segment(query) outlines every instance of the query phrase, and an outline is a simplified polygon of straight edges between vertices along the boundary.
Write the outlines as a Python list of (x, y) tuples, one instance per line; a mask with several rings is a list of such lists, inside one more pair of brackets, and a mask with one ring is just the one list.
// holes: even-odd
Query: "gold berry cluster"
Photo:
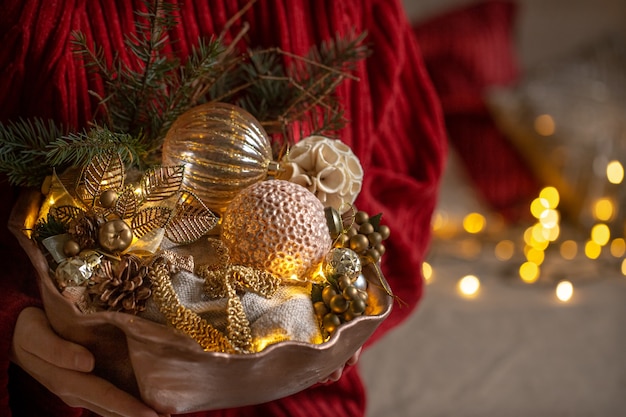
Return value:
[(362, 257), (363, 263), (375, 263), (379, 262), (386, 249), (383, 242), (390, 237), (390, 230), (388, 226), (380, 223), (381, 215), (370, 216), (367, 212), (361, 211), (357, 211), (351, 219), (344, 220), (344, 224), (348, 224), (347, 230), (338, 237), (335, 244), (336, 247), (350, 248)]

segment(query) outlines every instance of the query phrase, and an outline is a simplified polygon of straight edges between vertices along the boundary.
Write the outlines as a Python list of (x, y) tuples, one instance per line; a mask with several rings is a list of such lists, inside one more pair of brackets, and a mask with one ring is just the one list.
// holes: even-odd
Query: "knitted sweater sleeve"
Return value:
[[(255, 46), (278, 46), (285, 50), (300, 54), (338, 33), (345, 34), (352, 30), (368, 32), (367, 43), (372, 47), (373, 55), (357, 67), (358, 82), (349, 80), (340, 86), (338, 93), (350, 123), (341, 133), (341, 138), (357, 153), (365, 172), (364, 187), (355, 205), (372, 214), (383, 213), (383, 220), (392, 230), (382, 268), (396, 295), (407, 304), (408, 308), (395, 308), (372, 340), (403, 320), (417, 304), (422, 292), (421, 264), (429, 239), (429, 227), (446, 148), (445, 137), (439, 104), (424, 68), (418, 47), (398, 0), (260, 0), (240, 19), (251, 24), (247, 37)], [(26, 117), (52, 118), (70, 127), (81, 128), (93, 116), (96, 105), (88, 90), (102, 93), (102, 86), (93, 81), (70, 51), (71, 31), (80, 30), (91, 40), (102, 46), (106, 56), (127, 59), (122, 35), (133, 30), (133, 8), (141, 7), (141, 1), (77, 0), (10, 0), (4, 2), (0, 20), (0, 89), (0, 121)], [(32, 279), (25, 262), (8, 268), (13, 259), (8, 251), (17, 247), (4, 230), (0, 235), (7, 242), (0, 257), (4, 274), (0, 278), (0, 331), (0, 416), (8, 415), (7, 376), (8, 356), (15, 319), (24, 306), (36, 304), (38, 300), (22, 289), (24, 280)], [(188, 54), (198, 37), (220, 32), (226, 21), (246, 4), (247, 0), (188, 0), (180, 3), (180, 25), (169, 34), (180, 57)], [(267, 406), (267, 415), (301, 415), (294, 412), (296, 408), (324, 410), (319, 399), (343, 396), (347, 415), (357, 415), (363, 407), (362, 389), (355, 371), (350, 373), (331, 388), (320, 387)], [(5, 225), (10, 203), (5, 198), (2, 219)], [(240, 28), (236, 23), (230, 31), (235, 32)]]

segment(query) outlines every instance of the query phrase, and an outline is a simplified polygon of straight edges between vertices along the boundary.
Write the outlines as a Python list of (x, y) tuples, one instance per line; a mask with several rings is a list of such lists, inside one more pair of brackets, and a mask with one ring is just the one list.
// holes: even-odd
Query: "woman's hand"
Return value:
[(107, 381), (92, 374), (94, 363), (94, 357), (86, 348), (61, 338), (53, 331), (44, 312), (38, 308), (30, 307), (23, 310), (18, 317), (13, 338), (11, 357), (13, 361), (69, 405), (88, 409), (105, 417), (157, 417), (162, 416), (131, 395), (117, 388)]
[(348, 360), (345, 365), (336, 370), (325, 379), (319, 382), (323, 384), (325, 383), (329, 383), (338, 381), (341, 377), (345, 366), (352, 366), (357, 363), (361, 353), (362, 349), (363, 348), (359, 348)]

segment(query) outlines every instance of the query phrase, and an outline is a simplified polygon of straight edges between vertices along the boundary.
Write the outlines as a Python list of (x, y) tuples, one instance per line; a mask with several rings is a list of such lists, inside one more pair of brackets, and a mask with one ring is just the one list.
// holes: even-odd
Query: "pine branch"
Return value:
[(37, 186), (41, 184), (46, 175), (50, 174), (52, 170), (47, 161), (48, 144), (65, 134), (63, 127), (57, 125), (51, 120), (46, 122), (41, 119), (32, 119), (28, 120), (20, 119), (16, 121), (12, 121), (5, 124), (0, 124), (0, 172), (6, 174), (9, 181), (12, 185), (29, 186)]
[[(275, 48), (253, 51), (249, 51), (249, 60), (240, 66), (240, 85), (245, 86), (236, 92), (237, 104), (244, 108), (257, 117), (270, 132), (290, 136), (287, 126), (295, 122), (305, 122), (309, 132), (326, 133), (339, 130), (346, 124), (341, 107), (336, 97), (336, 88), (346, 79), (357, 79), (351, 73), (358, 62), (369, 54), (369, 49), (363, 44), (366, 34), (352, 34), (344, 38), (339, 35), (317, 47), (312, 48), (308, 55), (303, 57)], [(286, 68), (283, 63), (287, 57), (292, 64)], [(300, 123), (298, 129), (304, 128)]]
[[(200, 38), (197, 46), (193, 47), (190, 56), (185, 64), (171, 81), (171, 91), (160, 104), (159, 112), (157, 138), (164, 137), (172, 122), (180, 115), (203, 99), (212, 86), (225, 72), (224, 66), (227, 61), (226, 49), (220, 40), (216, 39), (205, 40)], [(155, 144), (160, 147), (160, 141)]]
[(149, 128), (151, 134), (159, 126), (154, 126), (154, 111), (159, 111), (159, 106), (154, 104), (162, 100), (167, 94), (163, 87), (167, 82), (167, 78), (162, 76), (178, 68), (180, 64), (178, 60), (173, 57), (164, 55), (163, 50), (168, 40), (167, 31), (173, 28), (176, 24), (174, 13), (177, 9), (176, 5), (162, 0), (154, 0), (146, 2), (147, 12), (137, 12), (141, 19), (136, 23), (137, 35), (131, 34), (127, 36), (125, 42), (129, 49), (140, 61), (139, 70), (136, 72), (126, 65), (120, 75), (120, 80), (125, 82), (124, 85), (132, 88), (124, 88), (129, 95), (126, 100), (128, 107), (128, 114), (125, 118), (127, 124), (122, 131), (137, 135), (141, 129)]
[(79, 32), (73, 34), (75, 51), (83, 60), (86, 66), (101, 77), (105, 85), (105, 97), (98, 99), (105, 114), (105, 123), (111, 131), (129, 133), (133, 136), (138, 136), (143, 133), (149, 139), (161, 130), (160, 115), (163, 109), (162, 103), (166, 101), (171, 79), (170, 74), (180, 67), (180, 62), (175, 58), (165, 53), (164, 49), (168, 41), (167, 32), (176, 25), (176, 4), (161, 0), (145, 0), (146, 11), (137, 11), (136, 33), (126, 34), (124, 40), (130, 54), (136, 58), (130, 64), (122, 62), (117, 56), (110, 65), (106, 60), (102, 48), (88, 45), (85, 35)]
[[(101, 76), (106, 90), (104, 97), (98, 99), (106, 117), (104, 123), (112, 132), (128, 133), (133, 137), (144, 137), (146, 146), (144, 157), (157, 159), (163, 138), (174, 120), (186, 110), (209, 99), (235, 103), (252, 113), (271, 133), (291, 137), (294, 131), (288, 125), (298, 122), (300, 130), (304, 122), (310, 132), (337, 131), (346, 123), (336, 95), (336, 87), (347, 78), (356, 79), (351, 73), (357, 62), (368, 55), (368, 48), (362, 44), (366, 34), (350, 34), (345, 38), (338, 36), (313, 49), (304, 58), (277, 48), (254, 51), (241, 55), (235, 46), (246, 34), (249, 26), (244, 23), (230, 45), (223, 44), (224, 34), (209, 40), (200, 40), (183, 66), (174, 56), (165, 52), (169, 30), (176, 26), (176, 5), (162, 0), (145, 0), (146, 11), (137, 13), (136, 34), (125, 35), (125, 42), (131, 55), (135, 57), (130, 66), (117, 58), (108, 66), (102, 49), (97, 47), (90, 48), (84, 35), (75, 34), (76, 49), (88, 66)], [(252, 0), (228, 23), (228, 28), (253, 4)]]
[(146, 152), (145, 147), (141, 139), (133, 137), (129, 134), (112, 132), (106, 128), (98, 126), (86, 132), (72, 133), (58, 138), (50, 143), (47, 148), (46, 160), (49, 166), (54, 167), (83, 166), (91, 160), (96, 155), (108, 153), (112, 151), (119, 154), (125, 165), (140, 164), (142, 159), (141, 156)]
[(313, 47), (305, 58), (289, 55), (294, 58), (293, 65), (288, 68), (288, 73), (306, 93), (292, 102), (290, 107), (284, 110), (283, 117), (291, 117), (297, 119), (309, 112), (316, 106), (321, 105), (332, 111), (338, 105), (335, 94), (337, 87), (347, 78), (357, 80), (350, 72), (356, 68), (356, 64), (368, 56), (371, 51), (363, 43), (366, 36), (366, 32), (357, 35), (353, 32), (343, 38), (337, 33), (334, 38), (323, 43), (318, 47)]

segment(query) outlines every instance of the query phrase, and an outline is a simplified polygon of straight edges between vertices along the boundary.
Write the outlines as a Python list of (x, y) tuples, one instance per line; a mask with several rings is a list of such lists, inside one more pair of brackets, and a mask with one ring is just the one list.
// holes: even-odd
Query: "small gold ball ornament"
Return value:
[(112, 253), (118, 253), (123, 251), (131, 245), (133, 237), (133, 233), (131, 227), (122, 220), (120, 219), (116, 219), (107, 222), (101, 225), (98, 230), (98, 244), (104, 249)]
[(79, 243), (72, 239), (68, 239), (63, 245), (63, 253), (68, 257), (72, 257), (78, 255), (80, 252), (81, 248)]
[(269, 180), (251, 185), (234, 198), (224, 214), (222, 224), (222, 239), (229, 250), (232, 263), (263, 269), (283, 279), (296, 279), (305, 280), (322, 261), (332, 245), (332, 241), (327, 224), (323, 205), (312, 193), (302, 186), (284, 180)]
[(112, 190), (105, 190), (100, 196), (100, 204), (105, 208), (112, 208), (115, 204), (118, 198), (118, 194), (116, 191)]

